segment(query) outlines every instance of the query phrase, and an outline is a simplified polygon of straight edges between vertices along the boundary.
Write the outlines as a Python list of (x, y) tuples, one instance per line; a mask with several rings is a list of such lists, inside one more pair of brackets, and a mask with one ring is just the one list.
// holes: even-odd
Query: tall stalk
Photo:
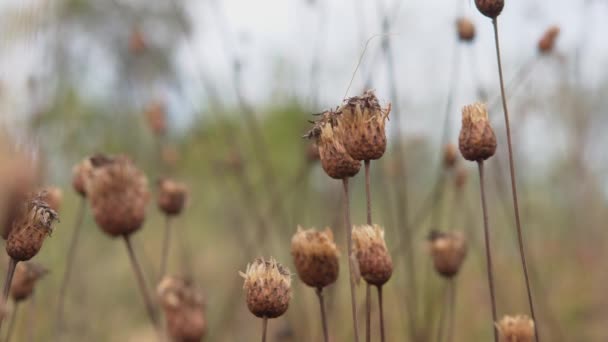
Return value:
[(6, 336), (4, 339), (5, 342), (9, 342), (11, 339), (13, 333), (17, 318), (18, 312), (19, 306), (20, 308), (19, 302), (15, 302), (14, 308), (10, 318), (9, 324)]
[(538, 332), (538, 321), (537, 323), (532, 297), (529, 279), (528, 269), (525, 255), (525, 251), (518, 202), (516, 182), (511, 135), (508, 110), (505, 92), (501, 58), (499, 41), (498, 26), (497, 18), (493, 18), (492, 21), (494, 32), (494, 37), (498, 68), (501, 94), (506, 131), (508, 150), (510, 175), (514, 210), (520, 255), (526, 286), (528, 301), (532, 318), (534, 322), (535, 336), (536, 341), (539, 342), (540, 338)]
[(264, 317), (262, 323), (262, 342), (266, 342), (267, 331), (268, 319), (267, 317)]
[(379, 303), (379, 316), (380, 328), (381, 342), (385, 342), (385, 335), (384, 320), (383, 307), (383, 303), (382, 286), (377, 286), (378, 299)]
[[(8, 300), (8, 298), (12, 282), (13, 277), (15, 270), (18, 261), (11, 257), (9, 257), (9, 261), (6, 278), (5, 279), (3, 290), (3, 301), (5, 304)], [(0, 315), (0, 330), (1, 332), (2, 323), (4, 318), (3, 316), (5, 315)]]
[[(371, 201), (370, 178), (370, 163), (369, 159), (364, 161), (365, 171), (365, 183), (366, 197), (367, 219), (367, 224), (371, 226), (373, 224), (372, 217)], [(366, 286), (366, 342), (371, 342), (371, 287), (369, 283)]]
[(347, 238), (347, 247), (350, 277), (351, 303), (353, 322), (354, 341), (358, 342), (359, 340), (358, 324), (355, 291), (356, 283), (355, 285), (354, 264), (354, 255), (352, 249), (352, 227), (350, 217), (349, 185), (348, 178), (344, 178), (343, 181), (344, 207), (345, 222)]
[(317, 296), (319, 301), (323, 332), (324, 342), (329, 342), (329, 338), (327, 321), (323, 295), (322, 290), (323, 292), (323, 288), (317, 288), (316, 291)]

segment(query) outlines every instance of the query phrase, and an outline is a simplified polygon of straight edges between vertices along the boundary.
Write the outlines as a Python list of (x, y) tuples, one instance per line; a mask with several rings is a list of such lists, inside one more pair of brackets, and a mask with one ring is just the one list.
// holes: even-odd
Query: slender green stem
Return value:
[(385, 337), (384, 314), (383, 305), (383, 301), (382, 286), (377, 286), (378, 299), (379, 305), (379, 312), (380, 330), (381, 342), (385, 342), (386, 338)]
[(316, 291), (317, 296), (319, 301), (320, 309), (322, 324), (323, 334), (324, 338), (324, 342), (329, 342), (329, 337), (327, 320), (325, 307), (324, 303), (323, 292), (322, 294), (323, 288), (317, 288)]
[(366, 283), (366, 342), (370, 342), (371, 340), (371, 285), (368, 283)]
[(160, 273), (160, 278), (161, 280), (165, 277), (166, 273), (169, 256), (170, 244), (171, 240), (172, 220), (168, 214), (165, 219), (165, 229), (163, 242), (161, 258)]
[(351, 303), (353, 322), (354, 341), (358, 342), (359, 340), (358, 324), (355, 291), (356, 283), (355, 285), (354, 265), (353, 263), (355, 259), (352, 247), (352, 227), (350, 218), (349, 183), (348, 178), (344, 178), (343, 181), (344, 207), (345, 222), (347, 238), (347, 245), (350, 277)]
[(498, 342), (498, 337), (497, 330), (494, 323), (497, 322), (497, 315), (495, 295), (493, 271), (491, 252), (491, 248), (489, 232), (488, 215), (487, 210), (484, 180), (484, 165), (483, 161), (478, 161), (478, 165), (480, 184), (481, 199), (483, 215), (484, 233), (486, 254), (488, 282), (489, 286), (492, 312), (492, 324), (495, 342)]
[(525, 255), (525, 251), (519, 210), (514, 163), (512, 143), (510, 127), (508, 110), (505, 92), (501, 58), (499, 41), (498, 26), (497, 18), (493, 18), (492, 22), (494, 30), (494, 36), (497, 60), (503, 109), (506, 129), (507, 140), (510, 172), (514, 211), (517, 231), (519, 248), (522, 266), (524, 274), (529, 305), (532, 318), (534, 322), (535, 334), (535, 338), (537, 342), (541, 341), (538, 332), (538, 322), (536, 318), (531, 291), (527, 264)]
[(4, 340), (5, 342), (9, 342), (12, 336), (12, 335), (17, 318), (18, 312), (18, 310), (20, 306), (18, 301), (16, 302), (15, 303), (14, 308), (10, 318), (8, 329), (6, 336)]
[(264, 317), (262, 321), (262, 342), (266, 342), (267, 330), (268, 322), (268, 318), (266, 317)]

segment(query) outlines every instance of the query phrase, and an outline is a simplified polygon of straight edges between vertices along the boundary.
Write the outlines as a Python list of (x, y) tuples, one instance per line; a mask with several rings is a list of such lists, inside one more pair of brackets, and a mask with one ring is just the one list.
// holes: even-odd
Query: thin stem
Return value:
[(352, 227), (350, 219), (349, 186), (348, 178), (344, 178), (343, 181), (344, 205), (345, 224), (346, 228), (347, 240), (347, 244), (349, 267), (350, 277), (351, 299), (351, 303), (353, 322), (354, 341), (357, 342), (359, 341), (358, 325), (357, 320), (357, 314), (355, 294), (355, 277), (353, 273), (354, 271), (354, 255), (352, 249)]
[(19, 306), (20, 308), (19, 302), (15, 302), (14, 308), (10, 318), (7, 334), (4, 340), (5, 342), (9, 342), (11, 338), (17, 318), (18, 312)]
[(447, 308), (447, 304), (449, 301), (449, 283), (446, 283), (444, 288), (443, 289), (444, 296), (443, 297), (443, 301), (441, 304), (439, 321), (437, 329), (436, 342), (440, 342), (443, 340), (445, 320), (446, 320)]
[(159, 321), (154, 308), (152, 300), (147, 288), (144, 276), (139, 263), (134, 252), (131, 240), (129, 235), (124, 235), (123, 237), (126, 245), (133, 269), (134, 274), (135, 274), (139, 289), (144, 301), (149, 319), (153, 326), (158, 329), (159, 325)]
[(74, 225), (66, 259), (66, 267), (62, 279), (59, 292), (55, 331), (57, 339), (58, 338), (62, 329), (63, 329), (64, 319), (65, 299), (75, 257), (76, 247), (78, 243), (85, 212), (86, 210), (86, 201), (84, 197), (82, 197), (79, 204)]
[(377, 289), (378, 294), (379, 310), (380, 331), (381, 338), (381, 342), (385, 342), (386, 338), (385, 337), (384, 316), (383, 304), (382, 287), (383, 286), (378, 286)]
[(372, 216), (371, 201), (370, 180), (370, 160), (365, 160), (364, 164), (365, 166), (365, 187), (366, 193), (367, 215), (367, 223), (368, 225), (372, 225)]
[(165, 222), (165, 229), (163, 242), (161, 258), (160, 273), (160, 278), (158, 279), (163, 279), (166, 274), (168, 260), (169, 258), (169, 253), (171, 237), (172, 224), (171, 226), (172, 221), (171, 217), (167, 214)]
[(455, 316), (456, 290), (456, 280), (453, 278), (449, 280), (449, 314), (448, 318), (447, 339), (448, 342), (452, 342), (453, 338), (454, 330), (453, 331)]
[(327, 321), (323, 295), (322, 290), (324, 289), (320, 288), (317, 288), (316, 291), (317, 296), (319, 300), (320, 310), (321, 314), (322, 326), (323, 330), (324, 342), (329, 342), (329, 338)]
[[(4, 303), (7, 303), (11, 285), (16, 266), (18, 262), (18, 261), (14, 259), (11, 257), (9, 261), (6, 278), (4, 283), (3, 292), (3, 299)], [(3, 315), (0, 315), (0, 332), (3, 320), (4, 319)]]
[(368, 283), (366, 283), (366, 342), (370, 342), (371, 340), (371, 285)]
[(483, 215), (484, 233), (486, 254), (487, 266), (487, 274), (491, 300), (492, 314), (492, 324), (495, 342), (498, 342), (497, 330), (494, 323), (497, 322), (497, 314), (495, 297), (493, 273), (489, 232), (488, 217), (485, 194), (483, 161), (478, 161), (478, 165), (480, 184), (481, 199)]
[(267, 331), (268, 319), (269, 318), (265, 317), (263, 319), (262, 326), (263, 324), (262, 331), (262, 342), (266, 342)]
[(498, 26), (497, 18), (493, 18), (492, 22), (494, 30), (494, 36), (498, 67), (502, 102), (503, 107), (506, 130), (508, 149), (511, 184), (515, 217), (521, 261), (524, 274), (529, 305), (532, 318), (534, 322), (535, 334), (535, 338), (537, 342), (541, 341), (538, 332), (538, 323), (535, 314), (530, 285), (524, 245), (520, 217), (517, 193), (516, 180), (510, 127), (508, 110), (505, 92), (501, 58), (499, 41)]

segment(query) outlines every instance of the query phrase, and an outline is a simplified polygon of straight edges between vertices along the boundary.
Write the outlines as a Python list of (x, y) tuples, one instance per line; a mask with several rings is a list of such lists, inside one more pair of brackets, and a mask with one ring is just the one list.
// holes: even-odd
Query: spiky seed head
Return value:
[(515, 316), (504, 316), (496, 325), (499, 335), (499, 342), (530, 342), (534, 341), (535, 330), (534, 328), (535, 322), (526, 315), (519, 315)]
[(205, 314), (205, 306), (204, 299), (200, 291), (188, 280), (180, 277), (168, 276), (162, 279), (157, 288), (157, 294), (167, 322), (167, 331), (173, 341), (188, 342), (200, 341), (206, 333), (207, 325)]
[(89, 156), (74, 166), (72, 170), (72, 186), (76, 192), (80, 195), (84, 197), (86, 196), (86, 178), (89, 177), (91, 172), (93, 168)]
[(243, 287), (245, 291), (248, 309), (257, 317), (262, 318), (275, 318), (281, 316), (288, 308), (292, 293), (291, 288), (291, 274), (289, 270), (272, 258), (265, 260), (262, 258), (257, 258), (251, 263), (247, 265), (246, 272), (238, 272), (245, 279)]
[(96, 223), (103, 231), (113, 237), (131, 234), (140, 228), (145, 219), (146, 207), (150, 198), (147, 179), (144, 173), (138, 169), (128, 157), (123, 155), (112, 156), (96, 155), (91, 158), (92, 170), (86, 184), (86, 190)]
[(467, 18), (462, 17), (457, 19), (456, 23), (458, 35), (459, 39), (464, 42), (471, 42), (474, 40), (476, 32), (475, 27), (472, 21)]
[(164, 178), (158, 181), (159, 188), (158, 199), (158, 206), (162, 212), (169, 216), (179, 215), (183, 209), (187, 198), (187, 188), (185, 184), (166, 178)]
[(386, 149), (387, 142), (385, 130), (385, 124), (390, 113), (391, 107), (390, 103), (386, 108), (382, 108), (373, 90), (368, 90), (361, 95), (349, 98), (345, 102), (338, 110), (340, 114), (338, 118), (339, 122), (337, 127), (340, 132), (343, 144), (348, 154), (355, 160), (375, 160), (381, 158)]
[(464, 106), (462, 110), (462, 125), (459, 137), (459, 148), (461, 153), (466, 160), (473, 161), (482, 161), (489, 158), (495, 154), (497, 143), (495, 134), (489, 122), (487, 109), (485, 104), (477, 102), (471, 105)]
[(447, 278), (454, 277), (458, 272), (467, 254), (467, 244), (463, 232), (443, 232), (433, 231), (429, 237), (429, 241), (430, 253), (432, 257), (435, 269), (439, 274)]
[(149, 104), (147, 109), (145, 111), (145, 115), (147, 123), (150, 129), (154, 134), (158, 136), (164, 136), (167, 130), (167, 122), (166, 111), (165, 106), (163, 102), (159, 100), (155, 100)]
[(459, 190), (463, 189), (466, 184), (468, 177), (468, 173), (467, 169), (463, 166), (459, 166), (456, 170), (454, 177), (454, 184), (457, 190)]
[(296, 270), (299, 277), (306, 285), (319, 289), (328, 286), (336, 281), (339, 273), (339, 252), (333, 238), (333, 234), (330, 228), (327, 228), (323, 231), (316, 231), (314, 228), (305, 230), (298, 226), (296, 234), (292, 237), (291, 246), (291, 252)]
[(49, 186), (44, 188), (43, 188), (40, 194), (43, 200), (48, 203), (51, 208), (57, 212), (58, 212), (61, 206), (63, 198), (63, 191), (59, 187), (53, 186)]
[(316, 143), (312, 142), (307, 145), (306, 152), (306, 159), (308, 163), (313, 164), (319, 161), (320, 157), (319, 153), (319, 149)]
[(359, 272), (362, 278), (368, 283), (377, 286), (382, 286), (389, 280), (392, 275), (393, 269), (393, 263), (384, 238), (384, 229), (377, 225), (363, 225), (361, 226), (354, 226), (352, 231), (353, 247), (359, 266)]
[(331, 177), (335, 179), (342, 179), (355, 176), (358, 173), (362, 163), (349, 155), (344, 146), (343, 139), (338, 128), (339, 122), (338, 118), (341, 114), (334, 111), (325, 111), (306, 136), (309, 138), (313, 138), (317, 144), (322, 167), (325, 172)]
[(42, 200), (39, 193), (35, 197), (30, 199), (23, 203), (20, 213), (13, 223), (13, 226), (9, 234), (6, 245), (6, 250), (8, 255), (15, 260), (20, 261), (26, 261), (32, 258), (39, 252), (46, 237), (52, 233), (53, 227), (53, 223), (58, 220), (58, 215), (47, 203)]
[(448, 144), (444, 146), (443, 157), (443, 163), (445, 168), (448, 169), (452, 169), (456, 164), (458, 160), (458, 156), (457, 147), (453, 144)]
[(541, 54), (548, 54), (553, 51), (557, 38), (560, 32), (560, 28), (557, 26), (551, 26), (546, 30), (541, 38), (538, 43), (538, 49)]
[(493, 19), (499, 16), (502, 11), (504, 7), (504, 0), (475, 0), (476, 7), (482, 14), (488, 17)]
[(27, 262), (21, 262), (17, 264), (11, 286), (10, 293), (11, 297), (17, 302), (27, 299), (33, 292), (37, 282), (48, 273), (48, 269), (39, 264), (29, 261)]

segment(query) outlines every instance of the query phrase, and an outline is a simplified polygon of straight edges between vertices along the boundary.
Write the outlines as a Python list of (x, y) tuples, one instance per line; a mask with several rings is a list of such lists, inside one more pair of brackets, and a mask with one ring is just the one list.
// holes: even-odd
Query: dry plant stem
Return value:
[(15, 302), (14, 308), (10, 318), (9, 324), (6, 336), (4, 340), (5, 342), (9, 342), (11, 338), (12, 334), (14, 330), (15, 323), (17, 319), (18, 312), (19, 306), (20, 308), (19, 302)]
[(383, 301), (382, 286), (377, 286), (378, 299), (379, 305), (379, 314), (380, 330), (381, 342), (385, 342), (385, 335), (384, 318)]
[(497, 60), (499, 74), (501, 95), (504, 114), (508, 148), (509, 162), (514, 211), (517, 231), (520, 254), (524, 274), (529, 305), (532, 318), (534, 322), (535, 336), (536, 341), (539, 342), (540, 338), (538, 331), (538, 322), (536, 319), (532, 297), (530, 285), (524, 245), (520, 217), (517, 193), (516, 181), (513, 154), (509, 118), (508, 110), (505, 93), (501, 59), (500, 50), (497, 18), (493, 18), (492, 22), (494, 30), (494, 36)]
[[(367, 218), (367, 224), (372, 225), (371, 201), (370, 180), (370, 163), (369, 159), (364, 161), (365, 169), (365, 184), (366, 196)], [(366, 342), (371, 342), (371, 288), (370, 284), (366, 284)]]
[(486, 201), (484, 181), (484, 166), (483, 161), (478, 161), (478, 165), (481, 197), (483, 215), (484, 233), (486, 254), (488, 282), (490, 291), (492, 314), (492, 324), (495, 342), (498, 342), (497, 330), (494, 323), (497, 322), (497, 315), (494, 285), (493, 271), (491, 253), (491, 249), (489, 233), (488, 217)]
[(266, 342), (267, 331), (268, 319), (269, 318), (264, 317), (262, 323), (263, 327), (262, 328), (262, 342)]
[[(3, 289), (3, 299), (5, 303), (8, 301), (8, 297), (12, 281), (16, 266), (18, 262), (18, 261), (12, 258), (9, 258), (9, 262), (6, 276)], [(0, 332), (1, 330), (2, 323), (4, 318), (0, 316)]]
[(366, 342), (370, 342), (371, 340), (371, 285), (368, 283), (366, 283)]
[(324, 340), (324, 342), (328, 342), (329, 340), (328, 328), (325, 308), (323, 295), (322, 290), (324, 289), (320, 288), (317, 288), (316, 291), (317, 296), (319, 300), (320, 309), (322, 324)]
[(154, 309), (153, 303), (150, 295), (147, 288), (142, 270), (134, 252), (131, 240), (130, 235), (124, 235), (123, 237), (126, 245), (133, 269), (139, 288), (141, 294), (144, 300), (148, 316), (151, 322), (156, 329), (159, 329), (159, 323), (158, 318)]
[(168, 260), (169, 258), (169, 253), (171, 237), (172, 224), (171, 226), (172, 221), (171, 217), (167, 215), (165, 219), (165, 229), (163, 243), (160, 270), (160, 275), (159, 279), (163, 279), (166, 274)]
[(355, 292), (355, 278), (353, 273), (354, 269), (353, 261), (354, 257), (352, 249), (352, 227), (350, 218), (349, 183), (348, 177), (343, 179), (344, 203), (344, 208), (345, 222), (347, 238), (347, 245), (349, 268), (349, 274), (351, 293), (351, 304), (353, 321), (353, 325), (354, 341), (357, 342), (359, 341), (358, 325), (357, 320)]
[(449, 291), (449, 310), (447, 332), (447, 342), (453, 342), (454, 329), (453, 331), (454, 326), (455, 314), (456, 292), (456, 280), (453, 278), (448, 281)]
[(372, 214), (371, 201), (370, 180), (370, 160), (365, 160), (364, 165), (365, 163), (365, 183), (367, 211), (367, 223), (368, 225), (372, 225)]
[(83, 196), (80, 201), (69, 246), (66, 261), (66, 266), (61, 283), (58, 298), (58, 303), (55, 330), (56, 328), (56, 337), (58, 338), (63, 325), (65, 302), (69, 279), (71, 275), (72, 270), (75, 257), (76, 247), (78, 243), (85, 212), (86, 210), (86, 200)]

